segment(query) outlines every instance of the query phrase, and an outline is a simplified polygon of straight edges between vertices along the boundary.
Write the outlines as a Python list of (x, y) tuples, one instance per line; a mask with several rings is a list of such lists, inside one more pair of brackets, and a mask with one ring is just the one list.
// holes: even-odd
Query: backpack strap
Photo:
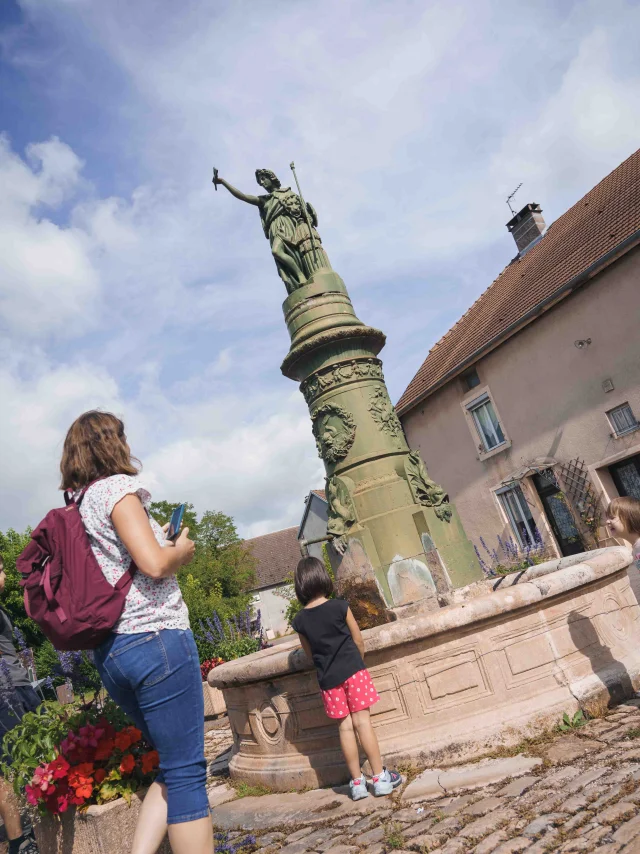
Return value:
[(113, 587), (119, 591), (130, 587), (134, 576), (138, 569), (132, 558), (128, 569), (120, 578)]
[(88, 489), (96, 483), (106, 478), (108, 476), (102, 476), (95, 479), (81, 489), (77, 499), (73, 499), (74, 491), (70, 489), (65, 490), (64, 494), (65, 504), (68, 506), (74, 502), (79, 507)]
[(49, 606), (53, 608), (61, 623), (67, 622), (67, 614), (57, 601), (52, 589), (50, 576), (51, 568), (51, 560), (48, 556), (43, 563), (43, 572), (40, 583), (43, 588)]

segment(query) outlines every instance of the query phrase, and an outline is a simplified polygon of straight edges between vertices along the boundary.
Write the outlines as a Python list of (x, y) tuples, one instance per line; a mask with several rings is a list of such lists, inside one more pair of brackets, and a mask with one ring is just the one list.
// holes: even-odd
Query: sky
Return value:
[(0, 529), (33, 527), (51, 507), (60, 505), (59, 462), (64, 435), (73, 420), (86, 409), (103, 408), (122, 416), (133, 451), (143, 462), (142, 477), (157, 500), (191, 501), (199, 512), (221, 510), (234, 518), (242, 536), (255, 536), (299, 523), (306, 493), (324, 485), (306, 406), (296, 385), (279, 371), (290, 344), (280, 308), (285, 296), (255, 209), (212, 187), (212, 169), (246, 192), (256, 193), (255, 168), (270, 168), (289, 186), (294, 159), (305, 196), (318, 211), (320, 232), (334, 269), (344, 278), (359, 318), (388, 335), (382, 356), (391, 397), (397, 401), (430, 349), (515, 255), (505, 197), (522, 182), (514, 204), (540, 203), (549, 224), (638, 147), (640, 122), (639, 1), (425, 0), (135, 0), (3, 0), (0, 7)]

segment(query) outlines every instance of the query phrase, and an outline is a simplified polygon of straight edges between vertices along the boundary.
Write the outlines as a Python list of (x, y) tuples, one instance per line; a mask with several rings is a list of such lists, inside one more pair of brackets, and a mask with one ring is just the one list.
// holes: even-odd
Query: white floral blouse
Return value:
[[(111, 522), (111, 514), (116, 504), (127, 494), (137, 494), (147, 511), (151, 502), (151, 495), (135, 476), (123, 475), (114, 475), (98, 482), (89, 487), (81, 503), (80, 512), (91, 543), (92, 550), (105, 577), (114, 586), (131, 564), (131, 557)], [(154, 579), (137, 570), (126, 600), (124, 610), (114, 629), (115, 633), (130, 634), (151, 632), (166, 629), (189, 629), (189, 616), (176, 577), (172, 576), (161, 579)], [(150, 523), (157, 541), (162, 546), (166, 545), (164, 533), (158, 523), (150, 516)]]

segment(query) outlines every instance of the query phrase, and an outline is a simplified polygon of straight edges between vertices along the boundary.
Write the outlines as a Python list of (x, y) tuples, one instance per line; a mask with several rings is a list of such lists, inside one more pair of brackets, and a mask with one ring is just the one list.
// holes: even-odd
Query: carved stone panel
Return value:
[(449, 522), (453, 515), (449, 499), (443, 488), (429, 478), (426, 467), (418, 451), (412, 451), (405, 459), (405, 471), (412, 494), (416, 503), (433, 508), (436, 515), (441, 521)]
[(382, 364), (379, 359), (368, 358), (342, 363), (316, 373), (311, 376), (301, 384), (300, 388), (308, 405), (320, 394), (344, 383), (356, 380), (369, 378), (383, 380)]
[(399, 437), (403, 435), (403, 428), (389, 397), (385, 386), (379, 386), (372, 391), (370, 398), (370, 403), (368, 409), (380, 430), (395, 438)]
[(335, 475), (326, 480), (326, 494), (328, 505), (328, 516), (327, 533), (340, 537), (344, 536), (357, 521), (356, 510), (350, 492), (349, 486), (353, 486), (353, 482), (347, 478), (342, 478)]
[(371, 713), (376, 719), (376, 725), (383, 725), (407, 719), (409, 715), (407, 704), (395, 668), (385, 668), (375, 667), (372, 673), (377, 691), (380, 697), (380, 701), (371, 707)]
[(468, 648), (453, 655), (431, 656), (416, 660), (413, 664), (421, 677), (418, 683), (421, 695), (424, 714), (464, 705), (478, 700), (493, 693), (482, 658), (475, 648)]

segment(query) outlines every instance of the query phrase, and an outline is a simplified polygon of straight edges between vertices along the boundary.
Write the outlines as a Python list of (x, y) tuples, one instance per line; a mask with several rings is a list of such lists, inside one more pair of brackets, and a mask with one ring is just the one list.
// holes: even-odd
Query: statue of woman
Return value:
[[(285, 284), (288, 294), (306, 283), (305, 266), (294, 239), (299, 222), (293, 211), (302, 207), (299, 198), (289, 187), (283, 189), (279, 180), (271, 170), (259, 169), (255, 172), (257, 183), (266, 190), (266, 194), (255, 196), (246, 194), (236, 189), (224, 179), (214, 173), (214, 183), (222, 185), (235, 197), (242, 201), (258, 207), (265, 235), (269, 240), (278, 272)], [(317, 226), (317, 216), (312, 206), (307, 203), (307, 207), (313, 226)]]

